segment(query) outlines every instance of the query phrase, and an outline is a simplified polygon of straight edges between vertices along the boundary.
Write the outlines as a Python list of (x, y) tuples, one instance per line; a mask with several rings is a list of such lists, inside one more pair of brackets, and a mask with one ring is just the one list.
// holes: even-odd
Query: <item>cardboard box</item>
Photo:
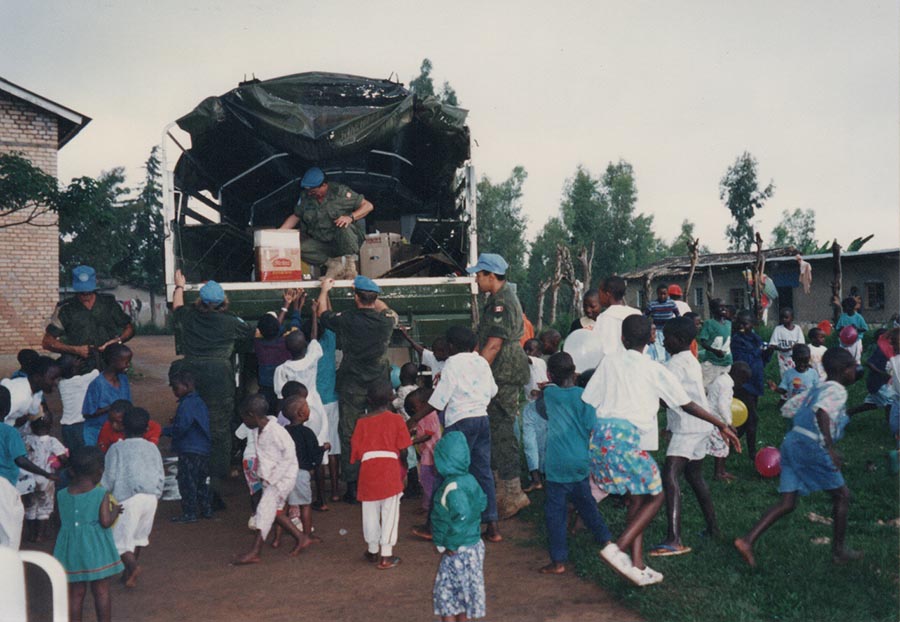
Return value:
[(370, 278), (377, 278), (389, 271), (396, 261), (402, 242), (402, 236), (395, 233), (380, 233), (367, 235), (360, 249), (360, 273)]
[(254, 232), (254, 245), (256, 260), (257, 281), (298, 281), (303, 279), (304, 265), (301, 261), (300, 236), (299, 231), (293, 230), (258, 230)]

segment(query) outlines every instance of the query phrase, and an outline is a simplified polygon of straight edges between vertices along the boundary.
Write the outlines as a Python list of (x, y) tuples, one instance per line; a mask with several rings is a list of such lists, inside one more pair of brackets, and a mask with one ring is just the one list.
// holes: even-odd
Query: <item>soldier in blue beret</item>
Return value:
[(96, 271), (91, 266), (77, 266), (73, 271), (72, 289), (76, 294), (58, 304), (43, 336), (42, 347), (50, 352), (72, 354), (84, 362), (83, 373), (101, 368), (100, 353), (108, 346), (114, 343), (123, 343), (133, 337), (134, 329), (131, 319), (123, 310), (112, 295), (97, 293)]
[(280, 229), (293, 229), (300, 223), (303, 236), (301, 247), (301, 258), (313, 267), (325, 264), (327, 277), (338, 279), (352, 279), (356, 274), (356, 262), (365, 231), (361, 221), (365, 216), (374, 210), (374, 206), (362, 195), (341, 184), (329, 182), (320, 168), (314, 167), (306, 171), (300, 182), (303, 193), (293, 212), (281, 225)]

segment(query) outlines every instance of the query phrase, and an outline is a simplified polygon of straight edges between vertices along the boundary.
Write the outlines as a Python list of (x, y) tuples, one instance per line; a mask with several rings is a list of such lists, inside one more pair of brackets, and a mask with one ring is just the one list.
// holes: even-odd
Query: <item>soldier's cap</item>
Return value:
[(380, 287), (371, 279), (361, 275), (354, 277), (353, 286), (355, 290), (373, 292), (378, 294), (382, 293)]
[(200, 289), (199, 293), (201, 301), (208, 304), (222, 304), (225, 300), (225, 293), (220, 284), (213, 280), (209, 280)]
[(73, 276), (72, 287), (74, 291), (83, 293), (88, 292), (92, 292), (97, 289), (96, 280), (96, 272), (92, 267), (83, 265), (73, 268)]
[(317, 167), (310, 167), (304, 174), (300, 182), (301, 188), (307, 189), (320, 187), (324, 183), (325, 179), (324, 171)]
[(467, 273), (472, 274), (482, 271), (488, 272), (499, 275), (505, 275), (509, 266), (506, 260), (501, 255), (490, 253), (482, 253), (479, 256), (476, 264), (467, 268)]

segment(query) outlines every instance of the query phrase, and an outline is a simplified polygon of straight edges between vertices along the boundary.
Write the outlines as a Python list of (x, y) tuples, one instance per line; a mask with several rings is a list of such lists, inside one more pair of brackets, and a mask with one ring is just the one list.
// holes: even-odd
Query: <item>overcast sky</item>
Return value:
[(230, 91), (247, 74), (264, 79), (316, 69), (385, 78), (393, 72), (408, 84), (425, 56), (433, 61), (436, 84), (448, 79), (469, 111), (477, 171), (499, 182), (519, 163), (529, 172), (523, 204), (532, 237), (557, 210), (563, 186), (579, 164), (599, 175), (609, 162), (623, 158), (635, 166), (639, 211), (654, 215), (657, 235), (674, 238), (683, 219), (695, 221), (702, 242), (723, 251), (729, 214), (718, 198), (718, 181), (740, 153), (748, 149), (759, 161), (761, 182), (775, 181), (776, 193), (758, 217), (765, 239), (785, 209), (815, 209), (819, 239), (839, 238), (846, 245), (853, 237), (875, 232), (867, 250), (900, 245), (900, 172), (898, 2), (870, 0), (861, 3), (829, 1), (556, 2), (352, 2), (101, 0), (23, 2), (0, 0), (0, 76), (94, 118), (91, 124), (60, 152), (60, 180), (125, 165), (131, 184), (141, 181), (141, 165), (167, 125), (208, 96)]

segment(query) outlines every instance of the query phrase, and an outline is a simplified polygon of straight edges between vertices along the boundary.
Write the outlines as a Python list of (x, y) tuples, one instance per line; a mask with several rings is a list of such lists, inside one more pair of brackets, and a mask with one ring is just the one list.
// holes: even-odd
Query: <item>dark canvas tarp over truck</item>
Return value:
[[(187, 195), (198, 196), (205, 190), (216, 199), (223, 221), (218, 225), (182, 228), (179, 253), (186, 260), (200, 244), (206, 279), (213, 269), (221, 280), (235, 280), (248, 271), (250, 258), (238, 259), (234, 246), (248, 243), (250, 228), (279, 226), (300, 197), (299, 179), (309, 166), (320, 166), (332, 181), (344, 183), (366, 196), (377, 208), (366, 224), (373, 231), (375, 222), (420, 216), (418, 221), (433, 223), (419, 235), (462, 259), (465, 221), (460, 207), (457, 171), (469, 157), (469, 136), (465, 110), (443, 104), (433, 97), (419, 98), (396, 82), (340, 74), (304, 73), (269, 80), (245, 82), (221, 96), (207, 98), (176, 123), (191, 136), (191, 146), (178, 160), (174, 174), (176, 187)], [(228, 269), (220, 266), (229, 259), (208, 248), (215, 238), (229, 240), (231, 260)]]

